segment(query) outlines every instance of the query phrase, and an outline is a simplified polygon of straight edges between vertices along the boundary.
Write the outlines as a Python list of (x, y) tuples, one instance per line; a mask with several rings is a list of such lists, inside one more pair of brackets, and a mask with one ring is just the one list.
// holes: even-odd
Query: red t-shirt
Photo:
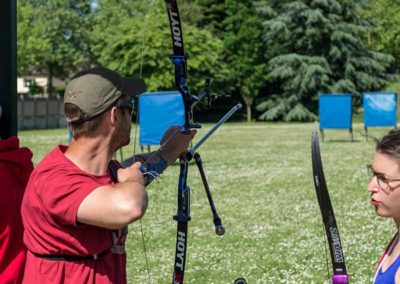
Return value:
[(26, 184), (33, 169), (32, 156), (32, 152), (27, 148), (20, 148), (18, 138), (14, 136), (0, 141), (0, 240), (0, 283), (21, 283), (25, 264), (26, 254), (26, 248), (22, 241), (23, 229), (21, 214), (21, 204)]
[[(23, 283), (38, 283), (42, 284), (49, 283), (126, 283), (126, 256), (124, 248), (126, 233), (122, 235), (121, 230), (111, 230), (99, 227), (83, 224), (77, 222), (77, 212), (81, 203), (87, 195), (100, 186), (112, 183), (109, 175), (98, 176), (87, 173), (80, 169), (63, 155), (68, 147), (60, 145), (47, 155), (38, 165), (33, 172), (27, 186), (22, 205), (22, 217), (25, 229), (24, 234), (24, 241), (28, 249), (27, 259)], [(110, 252), (96, 260), (65, 261), (53, 260), (38, 257), (31, 253), (46, 255), (71, 255), (84, 256), (98, 254), (111, 250)]]

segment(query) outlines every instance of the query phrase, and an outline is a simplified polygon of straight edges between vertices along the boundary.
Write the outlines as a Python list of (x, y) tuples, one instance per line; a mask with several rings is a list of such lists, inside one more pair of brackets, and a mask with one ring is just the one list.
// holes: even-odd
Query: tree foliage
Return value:
[(371, 24), (372, 28), (366, 35), (366, 42), (369, 47), (375, 50), (391, 54), (395, 59), (395, 66), (398, 73), (400, 69), (400, 1), (386, 0), (368, 0), (366, 4), (361, 7), (360, 15), (364, 17)]
[(59, 78), (64, 78), (78, 65), (82, 64), (90, 58), (89, 40), (89, 36), (91, 28), (90, 21), (90, 16), (91, 10), (90, 1), (70, 0), (18, 0), (18, 40), (19, 72), (44, 73), (48, 74), (48, 91), (51, 96), (53, 94), (52, 79), (55, 76)]
[[(241, 99), (246, 105), (247, 119), (251, 121), (255, 104), (261, 120), (309, 120), (315, 118), (317, 97), (319, 92), (346, 92), (354, 94), (356, 106), (360, 104), (360, 92), (380, 90), (390, 78), (388, 68), (395, 70), (391, 54), (399, 60), (399, 3), (386, 0), (187, 0), (178, 2), (183, 27), (185, 51), (188, 56), (189, 85), (193, 94), (202, 91), (205, 77), (213, 77), (213, 92), (229, 94), (236, 100)], [(168, 56), (172, 53), (171, 38), (164, 0), (18, 0), (18, 30), (17, 37), (19, 74), (47, 73), (49, 80), (48, 90), (52, 93), (52, 77), (65, 78), (82, 69), (99, 64), (115, 70), (126, 76), (142, 76), (146, 81), (150, 91), (174, 88), (174, 67)], [(356, 10), (360, 2), (367, 3), (361, 10)]]
[[(137, 12), (134, 17), (120, 17), (111, 24), (97, 25), (94, 33), (98, 36), (96, 40), (97, 44), (93, 44), (93, 50), (100, 64), (107, 66), (112, 69), (116, 70), (127, 76), (142, 76), (146, 81), (149, 91), (154, 91), (174, 88), (174, 67), (169, 57), (172, 52), (172, 43), (167, 14), (163, 5), (158, 1), (157, 5), (153, 4), (147, 8), (146, 14)], [(185, 48), (185, 52), (188, 56), (188, 69), (191, 87), (193, 92), (199, 92), (204, 86), (204, 78), (210, 76), (219, 82), (225, 77), (224, 64), (220, 59), (223, 49), (222, 41), (212, 36), (210, 32), (198, 28), (192, 25), (183, 23), (183, 33)], [(112, 15), (110, 10), (101, 9), (101, 5), (95, 22), (102, 23), (104, 18), (116, 19), (119, 9), (114, 10), (116, 14)]]
[(266, 79), (266, 63), (263, 57), (266, 46), (261, 39), (263, 31), (259, 17), (252, 0), (230, 0), (227, 5), (227, 15), (225, 21), (225, 32), (224, 36), (225, 52), (226, 61), (230, 70), (230, 79), (232, 91), (238, 93), (246, 105), (248, 122), (252, 119), (252, 109), (254, 98), (258, 95), (259, 91)]
[(264, 40), (274, 48), (267, 56), (271, 57), (268, 62), (268, 79), (267, 83), (275, 86), (266, 95), (263, 102), (258, 104), (257, 109), (262, 113), (259, 118), (265, 120), (310, 120), (315, 119), (316, 104), (319, 92), (337, 93), (351, 93), (355, 96), (354, 105), (360, 105), (360, 92), (365, 91), (380, 90), (388, 81), (390, 77), (387, 71), (392, 61), (392, 57), (385, 54), (373, 51), (364, 46), (362, 36), (366, 31), (362, 20), (355, 13), (354, 3), (341, 3), (335, 0), (309, 0), (284, 2), (283, 4), (273, 2), (262, 9), (266, 18)]
[(37, 69), (39, 65), (46, 60), (46, 53), (45, 51), (48, 45), (48, 41), (43, 32), (42, 33), (43, 28), (37, 24), (36, 24), (37, 12), (29, 2), (24, 0), (19, 0), (17, 7), (17, 20), (18, 24), (17, 43), (18, 75), (31, 73), (33, 68)]
[(204, 29), (208, 30), (214, 35), (223, 40), (225, 28), (224, 23), (227, 16), (227, 8), (226, 2), (228, 1), (222, 0), (197, 0), (199, 6), (203, 10), (201, 11), (203, 16), (199, 21), (198, 25)]

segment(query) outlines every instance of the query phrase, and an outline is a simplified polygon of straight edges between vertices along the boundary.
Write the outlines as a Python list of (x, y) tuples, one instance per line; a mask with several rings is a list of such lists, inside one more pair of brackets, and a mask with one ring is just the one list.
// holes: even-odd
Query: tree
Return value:
[(26, 74), (30, 72), (37, 62), (41, 62), (45, 60), (46, 56), (45, 50), (48, 44), (41, 27), (35, 23), (35, 18), (37, 18), (37, 11), (32, 6), (29, 1), (23, 0), (19, 0), (17, 7), (17, 21), (18, 25), (17, 38), (17, 45), (18, 75)]
[(265, 31), (263, 38), (267, 44), (272, 46), (273, 54), (268, 54), (271, 58), (268, 63), (268, 85), (274, 86), (258, 105), (256, 109), (263, 113), (258, 117), (263, 120), (314, 120), (317, 107), (318, 92), (343, 92), (353, 94), (355, 107), (360, 105), (360, 92), (365, 91), (379, 90), (391, 79), (387, 71), (393, 60), (392, 56), (371, 50), (364, 46), (362, 36), (366, 31), (363, 21), (355, 13), (355, 7), (354, 2), (330, 0), (295, 0), (282, 3), (275, 1), (269, 1), (263, 10), (266, 19), (264, 23)]
[(261, 22), (252, 0), (229, 0), (226, 5), (227, 13), (225, 21), (225, 36), (224, 40), (226, 61), (230, 70), (229, 79), (231, 86), (233, 92), (238, 92), (240, 96), (246, 105), (247, 121), (251, 121), (252, 117), (252, 108), (254, 99), (258, 94), (266, 79), (266, 62), (263, 56), (266, 46), (261, 39), (263, 30), (261, 24)]
[(199, 20), (199, 26), (210, 31), (213, 35), (219, 37), (217, 38), (223, 39), (225, 29), (224, 22), (227, 16), (226, 9), (226, 2), (228, 1), (222, 0), (197, 0), (198, 4), (202, 9), (202, 13), (203, 17)]
[(72, 71), (76, 70), (76, 66), (82, 65), (90, 61), (91, 56), (89, 47), (90, 43), (90, 33), (92, 25), (90, 24), (91, 6), (91, 1), (69, 0), (18, 0), (18, 38), (19, 72), (43, 72), (47, 74), (48, 78), (48, 92), (51, 97), (54, 93), (52, 82), (53, 77), (64, 78)]
[[(154, 91), (174, 88), (174, 67), (169, 57), (172, 52), (172, 43), (167, 14), (164, 5), (151, 5), (144, 7), (142, 11), (136, 10), (135, 16), (120, 16), (121, 8), (110, 9), (110, 4), (114, 0), (107, 0), (108, 5), (104, 7), (101, 1), (95, 16), (95, 27), (94, 33), (96, 43), (93, 47), (93, 51), (99, 62), (103, 65), (120, 72), (126, 76), (141, 75), (146, 81), (149, 91)], [(204, 86), (204, 77), (211, 76), (217, 82), (223, 81), (227, 73), (223, 62), (220, 58), (223, 51), (222, 41), (216, 38), (209, 32), (182, 21), (185, 52), (188, 56), (188, 68), (191, 91), (197, 94)], [(112, 19), (112, 24), (103, 20), (104, 19)]]
[(370, 31), (368, 31), (366, 42), (367, 46), (375, 50), (391, 54), (395, 59), (395, 65), (398, 73), (400, 69), (400, 1), (386, 0), (368, 0), (361, 10), (360, 15), (365, 18), (371, 23), (372, 27)]

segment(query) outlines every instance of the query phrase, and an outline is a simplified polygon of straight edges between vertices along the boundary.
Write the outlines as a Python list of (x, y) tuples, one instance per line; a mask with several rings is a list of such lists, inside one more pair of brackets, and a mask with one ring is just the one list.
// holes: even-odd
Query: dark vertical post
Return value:
[(16, 31), (16, 0), (4, 0), (0, 2), (0, 104), (2, 108), (2, 115), (0, 119), (0, 136), (4, 139), (17, 134), (17, 80)]

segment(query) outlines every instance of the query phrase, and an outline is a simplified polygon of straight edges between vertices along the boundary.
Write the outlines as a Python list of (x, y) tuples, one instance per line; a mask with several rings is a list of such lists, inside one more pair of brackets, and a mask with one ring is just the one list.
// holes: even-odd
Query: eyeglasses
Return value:
[(367, 167), (368, 173), (371, 179), (375, 177), (376, 177), (379, 188), (383, 190), (383, 191), (387, 193), (391, 190), (393, 190), (399, 187), (400, 185), (399, 183), (397, 186), (391, 186), (390, 183), (395, 182), (400, 182), (400, 179), (389, 179), (385, 178), (384, 174), (376, 172), (373, 168), (372, 165), (367, 165)]
[(131, 115), (132, 117), (133, 113), (134, 103), (134, 99), (133, 97), (125, 100), (121, 100), (117, 102), (116, 107), (119, 108), (123, 109), (127, 109)]

